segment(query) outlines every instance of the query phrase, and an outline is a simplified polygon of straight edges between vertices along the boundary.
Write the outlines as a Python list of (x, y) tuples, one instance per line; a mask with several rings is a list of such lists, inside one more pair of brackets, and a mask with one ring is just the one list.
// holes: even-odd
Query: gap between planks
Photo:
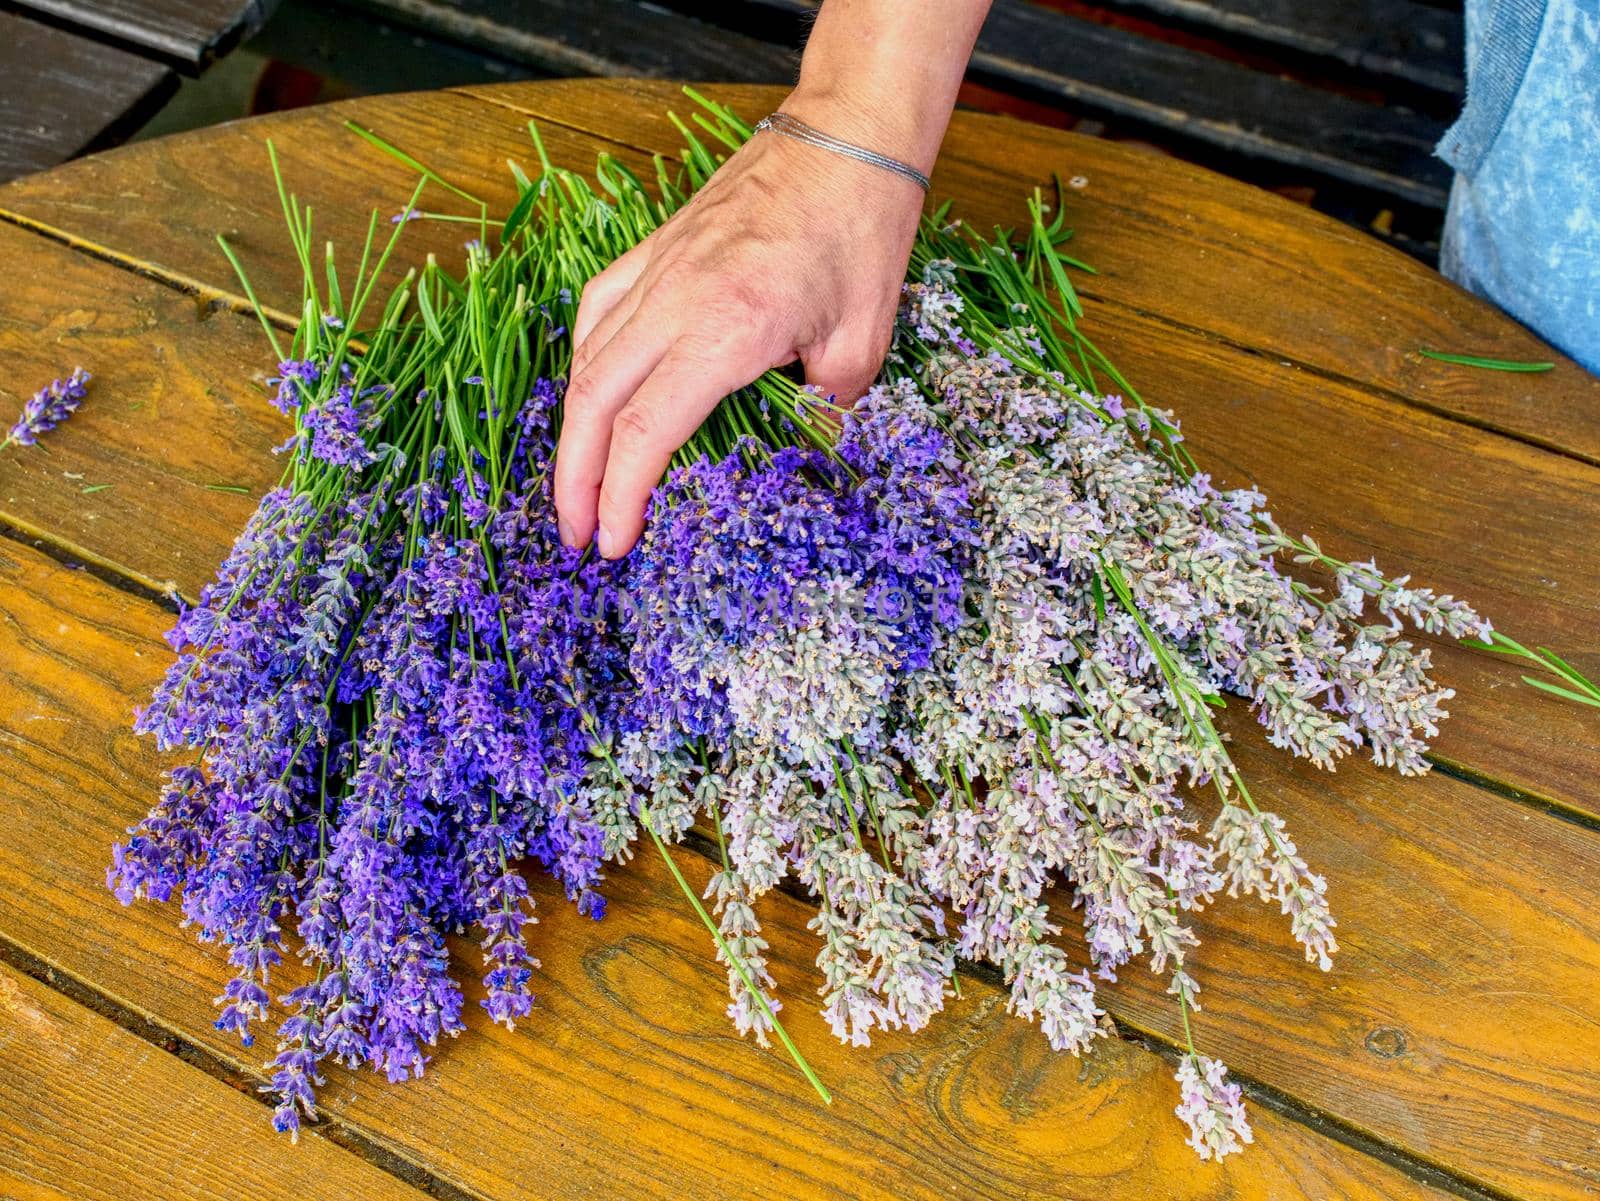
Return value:
[[(223, 1083), (261, 1108), (261, 1120), (266, 1123), (273, 1107), (261, 1091), (261, 1078), (237, 1069), (207, 1049), (135, 1009), (118, 1002), (79, 978), (63, 971), (0, 934), (0, 962), (78, 1006), (105, 1019), (154, 1048)], [(490, 1201), (485, 1196), (444, 1180), (427, 1166), (400, 1155), (351, 1122), (322, 1110), (313, 1127), (317, 1135), (423, 1194), (444, 1201)]]
[[(1348, 1121), (1330, 1115), (1287, 1092), (1240, 1071), (1230, 1071), (1249, 1098), (1287, 1120), (1390, 1167), (1418, 1183), (1439, 1189), (1471, 1201), (1523, 1201), (1515, 1195), (1452, 1169), (1447, 1165), (1398, 1147)], [(89, 983), (59, 969), (0, 934), (0, 961), (109, 1020), (159, 1049), (256, 1098), (264, 1110), (270, 1108), (259, 1093), (260, 1078), (232, 1065), (177, 1031), (108, 996)], [(482, 1194), (446, 1180), (424, 1165), (406, 1157), (350, 1120), (325, 1114), (318, 1124), (319, 1133), (391, 1175), (443, 1201), (488, 1201)], [(1182, 1048), (1168, 1038), (1125, 1017), (1108, 1013), (1119, 1039), (1176, 1064)], [(93, 575), (110, 586), (170, 612), (171, 598), (148, 588), (111, 564)], [(19, 537), (17, 528), (0, 522), (0, 539), (15, 541), (70, 565), (74, 559), (71, 548), (49, 538)], [(1507, 788), (1497, 788), (1467, 773), (1449, 772), (1466, 782), (1542, 810), (1550, 807)], [(713, 842), (696, 829), (679, 845), (712, 864), (717, 857)], [(1002, 976), (991, 966), (960, 960), (961, 973), (1003, 988)], [(816, 904), (795, 882), (786, 879), (778, 889), (811, 908)], [(1600, 823), (1584, 822), (1590, 828), (1600, 828)]]
[[(1098, 295), (1095, 302), (1261, 360), (1286, 363), (1317, 378), (1339, 383), (1368, 395), (1571, 460), (1600, 466), (1600, 458), (1550, 445), (1537, 438), (1514, 433), (1302, 361), (1293, 360), (1136, 306)], [(18, 213), (0, 207), (0, 220), (61, 246), (194, 298), (201, 315), (222, 310), (254, 318), (256, 311), (247, 298)], [(60, 561), (85, 568), (117, 587), (171, 603), (195, 604), (194, 598), (181, 595), (172, 581), (151, 578), (14, 517), (0, 524), (0, 530)], [(1449, 775), (1507, 799), (1599, 833), (1600, 821), (1573, 803), (1505, 781), (1450, 758), (1429, 751), (1428, 760)], [(450, 89), (450, 94), (467, 98), (641, 153), (652, 153), (628, 142), (599, 135), (584, 127), (471, 91)], [(285, 311), (268, 306), (261, 313), (272, 327), (292, 334), (299, 322)]]

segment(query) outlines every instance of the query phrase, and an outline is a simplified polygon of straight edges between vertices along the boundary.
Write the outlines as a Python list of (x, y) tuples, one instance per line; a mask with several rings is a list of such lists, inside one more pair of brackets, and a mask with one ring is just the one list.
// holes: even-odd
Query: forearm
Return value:
[(974, 43), (990, 5), (989, 0), (824, 0), (805, 50), (799, 82), (783, 109), (831, 135), (855, 142), (929, 172), (937, 155)]

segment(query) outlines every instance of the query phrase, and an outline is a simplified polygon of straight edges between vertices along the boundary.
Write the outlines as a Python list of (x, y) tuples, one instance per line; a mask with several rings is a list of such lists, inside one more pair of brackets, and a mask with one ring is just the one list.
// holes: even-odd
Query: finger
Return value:
[(807, 384), (818, 388), (825, 398), (831, 397), (837, 406), (846, 407), (852, 404), (871, 387), (881, 369), (888, 346), (888, 338), (836, 337), (819, 347), (801, 353)]
[(672, 341), (673, 329), (649, 314), (641, 313), (622, 327), (569, 383), (564, 397), (562, 425), (554, 467), (553, 490), (561, 539), (567, 546), (588, 546), (596, 528), (600, 488), (604, 477), (614, 418), (658, 364)]
[(582, 347), (598, 324), (630, 290), (648, 262), (649, 256), (642, 241), (588, 281), (581, 292), (578, 309), (573, 326), (574, 353)]
[(683, 339), (674, 345), (617, 415), (613, 425), (598, 506), (600, 554), (608, 558), (621, 558), (635, 545), (643, 529), (645, 508), (653, 488), (659, 483), (676, 451), (686, 442), (722, 398), (749, 383), (772, 365), (771, 356), (751, 340)]
[(575, 345), (568, 377), (575, 377), (584, 373), (600, 352), (634, 315), (647, 291), (642, 278), (611, 305), (592, 327), (584, 341)]

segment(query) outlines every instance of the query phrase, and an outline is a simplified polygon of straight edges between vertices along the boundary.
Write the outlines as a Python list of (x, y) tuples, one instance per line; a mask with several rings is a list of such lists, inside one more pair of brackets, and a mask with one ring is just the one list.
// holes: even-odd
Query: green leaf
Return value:
[(375, 133), (347, 119), (345, 127), (385, 153), (401, 162), (443, 188), (476, 205), (481, 209), (486, 207), (484, 201), (447, 180), (418, 160), (382, 138)]
[(508, 215), (502, 228), (502, 243), (509, 243), (514, 236), (528, 220), (538, 196), (538, 188), (530, 186), (524, 189)]
[(1600, 700), (1540, 679), (1523, 675), (1522, 681), (1530, 686), (1566, 699), (1593, 707), (1600, 708)]
[(433, 307), (428, 284), (429, 275), (434, 274), (430, 272), (420, 280), (416, 292), (417, 302), (429, 335), (441, 346), (445, 344), (446, 340), (441, 326)]
[(1600, 688), (1590, 681), (1560, 656), (1546, 647), (1539, 647), (1538, 652), (1556, 672), (1590, 694), (1600, 697)]
[(1106, 609), (1104, 584), (1100, 575), (1096, 573), (1091, 580), (1091, 588), (1095, 603), (1097, 616), (1100, 622), (1104, 623), (1106, 619)]
[(1475, 356), (1433, 351), (1427, 348), (1418, 347), (1418, 352), (1425, 357), (1450, 364), (1507, 372), (1532, 373), (1539, 373), (1553, 370), (1555, 363), (1547, 361), (1525, 361), (1493, 359)]

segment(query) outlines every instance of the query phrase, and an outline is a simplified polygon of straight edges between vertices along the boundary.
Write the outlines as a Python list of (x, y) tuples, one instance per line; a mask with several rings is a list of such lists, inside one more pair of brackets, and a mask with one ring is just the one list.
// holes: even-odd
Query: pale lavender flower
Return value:
[(1189, 1143), (1203, 1160), (1218, 1159), (1243, 1149), (1244, 1145), (1253, 1142), (1253, 1135), (1244, 1110), (1240, 1087), (1227, 1080), (1225, 1068), (1217, 1060), (1193, 1054), (1187, 1054), (1182, 1057), (1175, 1075), (1181, 1091), (1181, 1099), (1175, 1111), (1191, 1130)]

